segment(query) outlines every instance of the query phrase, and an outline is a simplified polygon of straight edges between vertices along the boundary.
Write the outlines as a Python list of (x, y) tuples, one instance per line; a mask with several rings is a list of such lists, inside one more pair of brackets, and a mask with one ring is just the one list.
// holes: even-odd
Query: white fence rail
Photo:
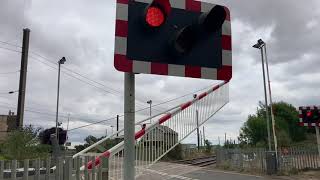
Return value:
[[(99, 166), (89, 169), (88, 170), (88, 166), (84, 166), (91, 160), (95, 160), (96, 156), (88, 157), (78, 157), (74, 159), (72, 157), (68, 157), (64, 159), (60, 158), (54, 162), (50, 159), (36, 159), (19, 161), (15, 160), (9, 161), (0, 161), (0, 180), (4, 180), (8, 179), (15, 180), (100, 180), (104, 180), (108, 179), (108, 172), (107, 167), (108, 163), (108, 159), (106, 158), (103, 159), (104, 162)], [(81, 169), (82, 165), (86, 168)]]
[[(178, 106), (169, 109), (146, 119), (140, 121), (136, 123), (137, 129), (135, 136), (136, 141), (135, 146), (136, 153), (135, 162), (136, 176), (143, 174), (153, 164), (159, 160), (200, 126), (206, 122), (228, 102), (229, 98), (228, 85), (226, 81), (214, 86), (205, 92), (196, 96), (191, 100)], [(69, 179), (76, 180), (123, 179), (122, 175), (123, 163), (124, 141), (120, 142), (107, 151), (105, 148), (106, 142), (112, 140), (117, 139), (119, 134), (121, 135), (124, 130), (122, 129), (105, 138), (82, 151), (69, 158), (63, 159), (59, 159), (53, 162), (49, 159), (43, 160), (38, 159), (19, 161), (15, 160), (11, 161), (0, 161), (0, 180), (7, 179), (40, 180), (65, 180)], [(151, 120), (152, 124), (145, 124)], [(98, 154), (96, 152), (104, 152)]]

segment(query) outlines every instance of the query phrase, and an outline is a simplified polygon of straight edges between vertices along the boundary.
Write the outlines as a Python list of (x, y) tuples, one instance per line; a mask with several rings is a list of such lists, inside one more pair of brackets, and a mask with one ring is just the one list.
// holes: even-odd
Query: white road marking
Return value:
[(185, 180), (198, 180), (200, 179), (195, 179), (191, 178), (178, 175), (171, 175), (167, 173), (163, 172), (155, 171), (157, 170), (146, 169), (146, 171), (148, 171), (152, 173), (157, 174), (159, 175), (169, 177), (165, 179), (165, 180), (173, 178)]
[(230, 174), (235, 175), (246, 176), (250, 177), (263, 178), (262, 176), (252, 175), (248, 174), (244, 174), (233, 172), (229, 172), (217, 170), (213, 170), (205, 169), (204, 168), (200, 170), (211, 172), (217, 173)]

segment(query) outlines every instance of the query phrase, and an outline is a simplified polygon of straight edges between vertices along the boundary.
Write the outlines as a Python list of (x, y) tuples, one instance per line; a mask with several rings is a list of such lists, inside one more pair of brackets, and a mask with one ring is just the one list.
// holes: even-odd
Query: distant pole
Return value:
[(67, 138), (68, 140), (68, 136), (69, 124), (70, 118), (70, 114), (68, 114), (67, 127)]
[(135, 74), (133, 73), (125, 73), (124, 88), (124, 148), (123, 169), (123, 179), (128, 180), (134, 180), (135, 178)]
[(320, 140), (319, 127), (317, 126), (314, 128), (316, 129), (317, 143), (319, 156), (320, 158)]
[(64, 145), (65, 146), (64, 157), (66, 157), (66, 150), (69, 148), (65, 145), (68, 143), (68, 132), (69, 128), (70, 114), (68, 114), (67, 124), (66, 137), (66, 141)]
[(225, 132), (225, 146), (227, 141), (227, 136)]
[(198, 150), (200, 150), (200, 142), (199, 129), (199, 125), (198, 114), (198, 110), (196, 110), (196, 116), (197, 130), (197, 140)]
[(218, 136), (219, 147), (221, 145), (220, 142), (220, 136)]
[(151, 119), (152, 115), (152, 100), (150, 100), (146, 102), (150, 105), (149, 108), (150, 106), (149, 110), (150, 124), (152, 123)]
[(21, 63), (20, 72), (19, 89), (18, 100), (17, 113), (16, 126), (17, 128), (21, 128), (23, 127), (24, 111), (25, 100), (26, 84), (27, 72), (28, 58), (29, 44), (30, 34), (30, 30), (28, 29), (23, 29), (23, 37), (22, 48)]
[(205, 138), (205, 127), (203, 125), (203, 141), (205, 145), (206, 136)]
[(204, 146), (203, 145), (202, 142), (203, 144), (202, 137), (202, 133), (200, 129), (200, 147)]
[(111, 134), (113, 135), (113, 131), (114, 126), (113, 125), (110, 126), (112, 130), (111, 132), (112, 132)]
[[(116, 131), (117, 130), (118, 133), (119, 130), (119, 115), (117, 115), (117, 124), (116, 129), (117, 127)], [(117, 132), (117, 137), (119, 136), (119, 135)]]

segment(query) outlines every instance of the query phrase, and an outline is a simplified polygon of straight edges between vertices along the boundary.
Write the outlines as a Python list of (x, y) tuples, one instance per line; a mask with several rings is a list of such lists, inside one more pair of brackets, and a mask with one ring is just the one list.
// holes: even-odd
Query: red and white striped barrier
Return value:
[[(137, 140), (144, 136), (146, 133), (153, 129), (157, 126), (161, 125), (167, 122), (173, 117), (186, 109), (197, 102), (203, 99), (207, 96), (214, 92), (228, 83), (229, 82), (225, 81), (223, 82), (218, 84), (211, 88), (207, 91), (198, 95), (197, 96), (197, 97), (192, 100), (182, 104), (178, 107), (164, 115), (155, 122), (153, 123), (149, 126), (143, 125), (142, 129), (135, 133), (135, 139)], [(103, 153), (98, 157), (96, 159), (94, 164), (97, 166), (99, 165), (101, 161), (101, 157), (108, 158), (122, 150), (124, 146), (124, 142), (122, 140), (122, 142), (113, 147), (107, 151)], [(88, 164), (88, 169), (92, 168), (93, 163), (90, 161)]]

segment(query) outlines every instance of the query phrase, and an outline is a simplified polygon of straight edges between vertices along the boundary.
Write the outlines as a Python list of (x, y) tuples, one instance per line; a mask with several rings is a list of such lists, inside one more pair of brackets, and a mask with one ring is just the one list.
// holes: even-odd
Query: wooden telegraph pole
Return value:
[(28, 58), (29, 44), (30, 30), (26, 28), (27, 29), (23, 29), (23, 41), (22, 46), (21, 65), (20, 73), (19, 88), (18, 101), (17, 112), (16, 127), (18, 128), (22, 128), (23, 126), (24, 112), (26, 85), (27, 72)]

